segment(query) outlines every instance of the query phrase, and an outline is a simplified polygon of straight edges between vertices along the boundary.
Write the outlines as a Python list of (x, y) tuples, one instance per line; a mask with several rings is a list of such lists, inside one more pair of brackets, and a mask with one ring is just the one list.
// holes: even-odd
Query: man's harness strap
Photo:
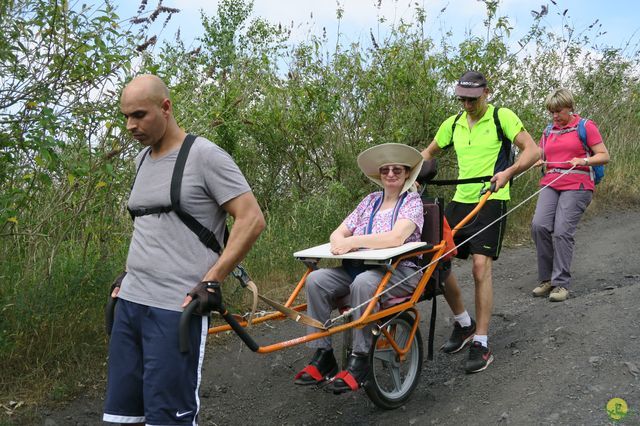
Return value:
[[(195, 135), (187, 134), (179, 151), (173, 170), (170, 186), (170, 195), (171, 205), (136, 209), (128, 209), (133, 221), (137, 217), (154, 214), (168, 213), (174, 211), (180, 219), (199, 239), (204, 245), (220, 255), (222, 248), (213, 232), (205, 227), (191, 215), (182, 209), (180, 202), (182, 180), (187, 159), (191, 148), (196, 139)], [(257, 308), (258, 294), (258, 290), (255, 284), (249, 279), (247, 274), (241, 266), (237, 265), (232, 274), (239, 280), (243, 287), (248, 288), (253, 294), (252, 310), (247, 323), (251, 325), (254, 314)], [(132, 190), (135, 183), (136, 179), (144, 160), (151, 150), (150, 146), (143, 154), (137, 169), (132, 186)], [(229, 229), (225, 225), (224, 239), (224, 243), (227, 243), (229, 236)], [(243, 273), (246, 279), (242, 279)]]
[[(192, 216), (181, 208), (180, 199), (182, 180), (187, 159), (191, 148), (197, 136), (191, 134), (187, 134), (178, 154), (174, 167), (170, 187), (170, 193), (171, 205), (136, 209), (128, 209), (132, 219), (142, 216), (154, 214), (168, 213), (174, 211), (185, 225), (195, 234), (204, 245), (220, 255), (222, 248), (213, 232), (205, 227)], [(149, 147), (143, 154), (137, 169), (132, 188), (142, 165), (151, 148)], [(225, 243), (228, 239), (228, 229), (225, 228)]]

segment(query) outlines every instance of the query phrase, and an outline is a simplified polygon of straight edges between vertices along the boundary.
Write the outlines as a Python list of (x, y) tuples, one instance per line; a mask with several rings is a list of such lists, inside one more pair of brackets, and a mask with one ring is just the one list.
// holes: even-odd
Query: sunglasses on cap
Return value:
[(384, 166), (379, 168), (379, 173), (382, 175), (388, 175), (390, 171), (393, 175), (399, 175), (404, 172), (406, 168), (402, 166), (392, 166), (394, 167), (388, 166)]

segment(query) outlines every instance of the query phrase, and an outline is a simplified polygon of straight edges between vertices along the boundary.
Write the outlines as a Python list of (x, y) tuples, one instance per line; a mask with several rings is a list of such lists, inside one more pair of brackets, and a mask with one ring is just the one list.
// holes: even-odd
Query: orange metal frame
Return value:
[[(437, 267), (438, 261), (431, 264), (424, 272), (411, 298), (399, 304), (374, 312), (380, 296), (385, 289), (390, 280), (392, 273), (401, 261), (419, 255), (426, 255), (431, 254), (431, 259), (437, 259), (447, 251), (446, 242), (441, 240), (440, 244), (422, 249), (417, 249), (396, 257), (381, 280), (376, 291), (361, 317), (357, 320), (336, 326), (329, 329), (320, 331), (285, 341), (259, 347), (257, 353), (269, 353), (305, 343), (355, 328), (361, 328), (368, 324), (405, 311), (411, 311), (416, 318), (408, 340), (404, 348), (400, 348), (389, 331), (383, 328), (382, 332), (389, 343), (402, 360), (409, 351), (419, 323), (419, 315), (415, 307), (433, 273)], [(305, 311), (307, 304), (292, 306), (306, 282), (308, 275), (313, 271), (313, 267), (309, 267), (297, 284), (288, 300), (284, 305), (299, 312)], [(481, 198), (476, 208), (465, 217), (452, 231), (453, 235), (471, 220), (483, 206), (491, 194), (488, 190)], [(273, 320), (280, 320), (287, 317), (281, 312), (277, 312), (253, 319), (252, 324), (257, 324)], [(209, 328), (208, 333), (213, 334), (231, 330), (230, 325), (221, 325)], [(247, 320), (240, 320), (240, 325), (244, 327), (248, 326)]]

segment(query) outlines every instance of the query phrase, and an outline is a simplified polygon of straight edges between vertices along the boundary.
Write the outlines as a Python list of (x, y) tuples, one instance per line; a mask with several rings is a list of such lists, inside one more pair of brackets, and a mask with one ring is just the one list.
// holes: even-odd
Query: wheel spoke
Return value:
[(394, 385), (394, 389), (395, 391), (399, 391), (401, 389), (402, 385), (402, 380), (401, 376), (400, 365), (396, 366), (393, 366), (390, 368), (391, 376)]
[(392, 348), (387, 348), (389, 349), (377, 350), (375, 351), (374, 356), (375, 359), (391, 364), (395, 361), (396, 357), (396, 353), (395, 352)]
[(410, 331), (404, 327), (401, 327), (396, 334), (395, 339), (395, 341), (398, 346), (398, 347), (402, 348), (406, 345)]

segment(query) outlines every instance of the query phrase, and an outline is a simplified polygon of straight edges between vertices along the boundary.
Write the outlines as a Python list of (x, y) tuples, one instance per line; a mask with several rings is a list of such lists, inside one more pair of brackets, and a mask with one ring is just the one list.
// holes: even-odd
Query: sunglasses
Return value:
[(384, 166), (379, 169), (380, 174), (383, 175), (388, 175), (390, 171), (393, 175), (398, 175), (402, 174), (405, 170), (405, 168), (400, 166), (388, 167), (390, 166)]
[(479, 97), (475, 98), (469, 97), (457, 97), (457, 100), (462, 103), (474, 103), (478, 101)]

